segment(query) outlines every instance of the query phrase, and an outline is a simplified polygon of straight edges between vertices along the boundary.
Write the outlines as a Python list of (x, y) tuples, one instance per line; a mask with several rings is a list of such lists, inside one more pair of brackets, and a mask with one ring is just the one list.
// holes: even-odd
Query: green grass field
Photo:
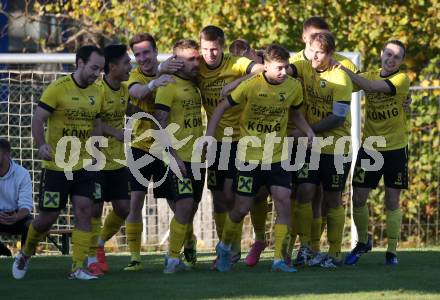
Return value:
[(239, 262), (230, 273), (220, 273), (209, 270), (213, 254), (201, 254), (197, 265), (192, 271), (171, 275), (162, 274), (163, 260), (161, 255), (144, 255), (143, 260), (146, 266), (143, 271), (135, 273), (125, 272), (121, 270), (129, 260), (129, 256), (109, 256), (110, 273), (98, 280), (85, 282), (67, 280), (66, 276), (70, 265), (70, 257), (36, 257), (32, 259), (27, 275), (22, 281), (14, 280), (10, 273), (12, 258), (0, 258), (0, 294), (1, 299), (122, 299), (202, 299), (250, 298), (255, 299), (280, 298), (311, 299), (388, 299), (440, 299), (440, 249), (431, 249), (427, 250), (406, 250), (399, 253), (400, 266), (396, 267), (383, 266), (384, 253), (379, 251), (373, 252), (364, 256), (356, 267), (347, 266), (334, 270), (326, 270), (318, 268), (304, 268), (293, 274), (270, 273), (270, 252), (266, 254), (262, 262), (252, 269)]

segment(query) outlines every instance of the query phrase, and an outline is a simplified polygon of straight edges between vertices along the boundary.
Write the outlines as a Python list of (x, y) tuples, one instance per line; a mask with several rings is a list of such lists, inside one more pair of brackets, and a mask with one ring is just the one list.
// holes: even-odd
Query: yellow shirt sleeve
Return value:
[(394, 93), (392, 93), (392, 95), (401, 94), (407, 94), (409, 90), (410, 85), (410, 81), (408, 77), (405, 73), (398, 73), (393, 76), (392, 77), (387, 79), (390, 83), (391, 82), (395, 89)]
[(155, 101), (155, 107), (158, 108), (167, 108), (165, 107), (171, 108), (175, 97), (175, 91), (174, 84), (168, 84), (168, 85), (160, 87), (157, 89)]
[(232, 65), (232, 70), (241, 76), (243, 76), (247, 74), (249, 70), (248, 69), (250, 66), (254, 64), (251, 60), (245, 57), (234, 57), (235, 60), (233, 64)]
[(351, 81), (347, 74), (343, 71), (342, 70), (338, 70), (334, 77), (334, 84), (335, 82), (333, 93), (333, 98), (335, 102), (350, 102), (351, 100), (351, 96), (353, 88), (352, 86), (353, 86)]
[(246, 101), (246, 92), (248, 88), (249, 84), (250, 81), (248, 81), (254, 77), (252, 77), (248, 79), (239, 84), (239, 85), (227, 98), (231, 106), (233, 106), (242, 103)]
[(52, 111), (56, 109), (57, 107), (57, 101), (61, 91), (59, 90), (55, 84), (52, 84), (47, 87), (44, 91), (40, 100), (41, 103), (45, 104), (44, 107), (47, 111), (48, 110), (52, 109)]

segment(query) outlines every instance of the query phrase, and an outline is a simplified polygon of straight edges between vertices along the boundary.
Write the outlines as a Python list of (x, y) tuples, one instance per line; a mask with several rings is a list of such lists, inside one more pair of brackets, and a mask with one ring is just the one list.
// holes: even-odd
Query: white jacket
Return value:
[(32, 184), (30, 176), (28, 171), (24, 168), (11, 160), (10, 163), (10, 167), (7, 173), (2, 178), (0, 175), (0, 211), (16, 211), (22, 208), (26, 208), (31, 212), (33, 208), (32, 189)]

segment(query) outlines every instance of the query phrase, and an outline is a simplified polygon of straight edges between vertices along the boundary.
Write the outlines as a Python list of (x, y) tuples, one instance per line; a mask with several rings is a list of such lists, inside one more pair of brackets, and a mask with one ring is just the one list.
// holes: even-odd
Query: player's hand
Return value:
[(15, 224), (17, 221), (17, 216), (16, 212), (0, 212), (0, 222), (1, 224), (10, 225)]
[(409, 113), (410, 111), (410, 106), (412, 103), (412, 99), (411, 94), (408, 94), (407, 98), (406, 99), (403, 103), (403, 108), (405, 112)]
[(176, 59), (176, 55), (173, 55), (160, 64), (160, 73), (165, 74), (172, 74), (179, 70), (184, 66), (184, 62), (182, 60)]
[(329, 68), (331, 69), (335, 69), (337, 68), (342, 69), (342, 66), (339, 61), (338, 61), (333, 58), (332, 58), (330, 62)]
[(151, 84), (153, 90), (156, 89), (161, 86), (164, 86), (170, 83), (174, 83), (175, 81), (172, 77), (172, 76), (168, 74), (163, 74), (165, 75), (162, 75), (158, 78), (153, 80), (150, 84)]
[(212, 139), (212, 137), (210, 136), (206, 136), (206, 135), (197, 140), (196, 148), (199, 152), (206, 153)]
[(39, 147), (38, 152), (39, 157), (43, 160), (49, 161), (52, 160), (52, 150), (49, 144), (44, 144)]
[(305, 135), (302, 131), (297, 128), (295, 130), (294, 128), (291, 132), (290, 130), (290, 136), (291, 136), (297, 139), (297, 138), (305, 136)]
[(308, 148), (311, 148), (313, 144), (313, 141), (315, 137), (315, 134), (313, 130), (311, 128), (307, 133), (308, 142), (307, 144)]
[(117, 130), (115, 136), (114, 134), (114, 138), (120, 142), (124, 143), (124, 130)]

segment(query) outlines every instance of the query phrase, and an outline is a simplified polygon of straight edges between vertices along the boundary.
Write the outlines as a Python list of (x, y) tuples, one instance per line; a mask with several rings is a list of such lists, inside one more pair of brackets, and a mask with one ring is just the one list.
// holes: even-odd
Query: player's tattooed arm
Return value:
[(103, 122), (102, 123), (102, 132), (104, 136), (109, 136), (113, 137), (117, 140), (121, 142), (124, 142), (124, 130), (115, 128)]
[(38, 150), (38, 154), (41, 159), (46, 160), (52, 160), (52, 150), (49, 144), (47, 144), (44, 135), (44, 125), (52, 113), (48, 110), (40, 106), (37, 106), (34, 115), (32, 119), (32, 134), (37, 146)]
[[(206, 136), (214, 136), (215, 130), (221, 118), (226, 110), (232, 106), (230, 102), (231, 101), (226, 98), (224, 98), (217, 106), (212, 115), (207, 127)], [(230, 96), (227, 98), (231, 98)]]
[[(156, 108), (154, 114), (154, 116), (161, 128), (157, 128), (160, 130), (165, 130), (165, 132), (168, 125), (169, 111), (169, 107), (163, 106), (165, 105), (160, 105), (156, 104)], [(179, 168), (183, 175), (186, 175), (186, 169), (185, 165), (178, 155), (176, 151), (173, 147), (170, 147), (170, 153), (175, 159)], [(166, 144), (171, 144), (171, 142), (166, 142)]]
[(239, 84), (245, 80), (249, 79), (251, 77), (255, 75), (252, 73), (250, 73), (235, 80), (224, 86), (219, 97), (224, 98), (232, 92)]
[(158, 87), (167, 85), (167, 84), (175, 82), (171, 75), (165, 74), (164, 74), (146, 84), (142, 84), (138, 83), (132, 84), (129, 89), (129, 95), (137, 99), (143, 99), (148, 95), (155, 91)]
[(313, 124), (312, 127), (313, 131), (316, 133), (327, 131), (341, 126), (344, 124), (347, 114), (350, 113), (350, 107), (349, 102), (345, 101), (338, 102), (333, 102), (333, 112), (329, 115), (317, 123)]
[(394, 95), (396, 93), (396, 89), (392, 83), (388, 80), (369, 80), (365, 78), (360, 75), (353, 72), (341, 64), (336, 64), (338, 68), (339, 68), (346, 72), (354, 84), (365, 91), (374, 92), (380, 92)]

